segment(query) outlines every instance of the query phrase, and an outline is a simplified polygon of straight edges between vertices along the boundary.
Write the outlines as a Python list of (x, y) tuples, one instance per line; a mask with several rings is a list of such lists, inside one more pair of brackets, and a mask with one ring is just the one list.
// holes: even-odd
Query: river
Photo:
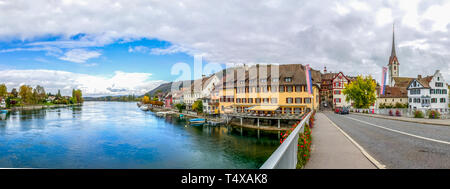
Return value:
[(152, 112), (143, 112), (137, 108), (136, 103), (130, 102), (85, 102), (84, 106), (35, 110), (14, 111), (7, 114), (4, 120), (0, 120), (0, 167), (7, 168), (132, 168), (168, 169), (203, 168), (248, 169), (259, 168), (279, 145), (277, 133), (247, 129), (243, 129), (226, 126), (215, 127), (205, 126), (186, 126), (186, 122), (175, 117), (160, 118)]

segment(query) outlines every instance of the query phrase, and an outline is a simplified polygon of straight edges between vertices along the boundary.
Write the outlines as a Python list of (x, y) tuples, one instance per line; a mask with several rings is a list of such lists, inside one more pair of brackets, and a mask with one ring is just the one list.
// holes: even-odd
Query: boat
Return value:
[(8, 113), (8, 110), (0, 110), (0, 113), (4, 114)]
[(145, 105), (143, 105), (139, 108), (143, 111), (148, 111), (149, 109), (149, 107)]
[(194, 119), (190, 119), (189, 121), (190, 125), (195, 126), (200, 125), (204, 125), (202, 124), (206, 123), (206, 120), (202, 118), (196, 118)]
[(171, 112), (156, 112), (156, 115), (162, 117), (164, 117), (168, 115), (169, 114), (171, 114)]

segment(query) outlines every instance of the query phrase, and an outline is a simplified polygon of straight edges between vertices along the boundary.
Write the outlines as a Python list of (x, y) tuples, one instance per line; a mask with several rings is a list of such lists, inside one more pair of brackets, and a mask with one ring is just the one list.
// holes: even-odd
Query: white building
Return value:
[[(213, 90), (214, 86), (218, 84), (220, 80), (218, 78), (215, 74), (208, 77), (205, 77), (205, 76), (201, 79), (194, 80), (194, 81), (190, 87), (190, 89), (185, 89), (184, 93), (183, 94), (184, 98), (183, 100), (186, 105), (186, 107), (188, 110), (192, 109), (192, 104), (199, 99), (207, 97), (208, 99), (211, 95), (211, 91)], [(204, 108), (204, 109), (208, 109), (208, 104), (203, 104)]]
[(333, 96), (333, 108), (340, 107), (348, 107), (352, 105), (351, 101), (346, 102), (346, 95), (343, 94), (343, 91), (345, 87), (345, 85), (351, 82), (351, 80), (341, 72), (339, 72), (332, 80), (332, 84), (333, 88), (332, 92)]
[(434, 75), (423, 78), (419, 75), (418, 78), (413, 79), (409, 84), (407, 88), (408, 92), (408, 96), (409, 108), (415, 110), (420, 110), (424, 111), (429, 110), (436, 110), (442, 113), (449, 113), (448, 102), (448, 87), (442, 75), (438, 69)]

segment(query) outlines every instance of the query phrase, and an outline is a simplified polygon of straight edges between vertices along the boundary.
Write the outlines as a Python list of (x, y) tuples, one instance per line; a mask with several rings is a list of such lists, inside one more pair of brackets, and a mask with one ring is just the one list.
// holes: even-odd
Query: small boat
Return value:
[(149, 107), (144, 105), (139, 108), (143, 111), (148, 111), (149, 109)]
[(8, 110), (0, 110), (0, 113), (4, 114), (8, 113)]
[(194, 119), (190, 119), (189, 122), (191, 125), (194, 124), (202, 124), (206, 123), (206, 120), (201, 118), (196, 118)]
[(171, 113), (169, 112), (156, 112), (156, 115), (162, 117), (164, 117), (168, 115), (169, 114)]
[(205, 124), (206, 123), (191, 123), (190, 126), (201, 126)]

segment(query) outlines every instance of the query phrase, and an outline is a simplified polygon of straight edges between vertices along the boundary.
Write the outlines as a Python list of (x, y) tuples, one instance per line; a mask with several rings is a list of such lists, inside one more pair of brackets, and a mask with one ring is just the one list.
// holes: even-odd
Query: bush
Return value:
[(399, 110), (396, 110), (396, 116), (399, 117), (401, 116), (401, 114)]
[(305, 166), (308, 161), (309, 161), (311, 149), (310, 150), (312, 138), (311, 135), (311, 131), (310, 127), (306, 124), (305, 127), (304, 132), (300, 134), (298, 142), (298, 149), (297, 158), (298, 160), (296, 168), (299, 169)]
[(393, 114), (392, 110), (389, 110), (389, 116), (393, 116)]
[(415, 110), (414, 113), (414, 118), (424, 118), (423, 112), (419, 110)]
[(432, 110), (428, 112), (428, 118), (433, 119), (439, 119), (440, 117), (440, 113), (438, 111)]

